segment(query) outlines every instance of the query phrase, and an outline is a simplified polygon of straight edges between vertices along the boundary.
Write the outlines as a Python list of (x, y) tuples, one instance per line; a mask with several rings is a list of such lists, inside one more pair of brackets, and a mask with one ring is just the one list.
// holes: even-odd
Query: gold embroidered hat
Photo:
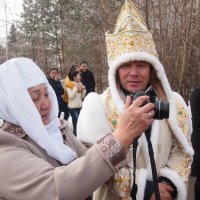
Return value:
[(152, 55), (157, 57), (157, 53), (155, 47), (154, 41), (153, 40), (152, 35), (148, 30), (141, 16), (131, 0), (126, 0), (122, 8), (116, 23), (114, 33), (109, 35), (108, 31), (105, 35), (106, 39), (107, 54), (109, 67), (111, 65), (112, 61), (113, 61), (118, 57), (126, 53), (137, 52), (144, 52)]

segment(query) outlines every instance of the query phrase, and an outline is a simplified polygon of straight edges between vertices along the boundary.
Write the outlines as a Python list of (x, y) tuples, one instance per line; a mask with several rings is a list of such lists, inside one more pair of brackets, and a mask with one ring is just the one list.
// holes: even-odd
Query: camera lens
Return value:
[(160, 120), (165, 118), (169, 118), (169, 102), (167, 101), (163, 101), (157, 100), (154, 102), (155, 108), (155, 112), (154, 119), (158, 119)]

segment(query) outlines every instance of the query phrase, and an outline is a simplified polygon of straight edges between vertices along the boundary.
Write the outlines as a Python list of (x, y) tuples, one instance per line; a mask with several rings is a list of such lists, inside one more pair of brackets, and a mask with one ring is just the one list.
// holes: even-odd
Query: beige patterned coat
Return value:
[[(9, 200), (83, 200), (89, 196), (95, 189), (101, 185), (117, 170), (126, 164), (126, 152), (119, 142), (112, 137), (111, 133), (101, 140), (88, 150), (76, 139), (67, 126), (64, 123), (61, 128), (62, 133), (66, 136), (65, 142), (77, 153), (77, 157), (82, 157), (73, 161), (67, 166), (62, 166), (54, 159), (48, 156), (46, 152), (25, 134), (25, 132), (19, 127), (6, 123), (0, 129), (0, 179), (0, 199)], [(114, 148), (116, 154), (111, 154), (109, 148)]]

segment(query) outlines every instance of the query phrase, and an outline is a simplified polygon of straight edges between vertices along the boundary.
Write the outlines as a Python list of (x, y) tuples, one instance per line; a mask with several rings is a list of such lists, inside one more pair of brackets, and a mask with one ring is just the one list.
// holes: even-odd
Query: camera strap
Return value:
[(138, 188), (136, 182), (136, 157), (138, 142), (138, 138), (134, 140), (133, 143), (133, 184), (131, 190), (131, 194), (132, 200), (136, 200), (136, 196)]
[(150, 138), (151, 134), (151, 126), (145, 131), (145, 135), (147, 139), (149, 153), (151, 166), (152, 171), (153, 181), (154, 188), (156, 200), (160, 200), (160, 196), (158, 184), (157, 172), (156, 167), (154, 156), (154, 153), (152, 145)]
[[(157, 172), (155, 162), (153, 149), (152, 144), (150, 139), (151, 133), (151, 126), (145, 131), (146, 139), (147, 137), (148, 148), (150, 159), (151, 167), (152, 171), (153, 181), (154, 188), (156, 200), (160, 200), (160, 196), (158, 184)], [(136, 200), (136, 196), (138, 188), (137, 184), (136, 183), (136, 156), (138, 143), (138, 139), (135, 139), (133, 143), (133, 184), (131, 190), (131, 196), (132, 200)]]

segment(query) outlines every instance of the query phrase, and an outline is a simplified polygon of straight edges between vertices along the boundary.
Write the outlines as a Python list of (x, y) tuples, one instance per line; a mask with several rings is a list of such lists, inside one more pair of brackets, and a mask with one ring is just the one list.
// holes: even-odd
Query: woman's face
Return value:
[(28, 89), (28, 91), (39, 113), (40, 113), (43, 124), (46, 125), (49, 123), (49, 119), (51, 106), (51, 102), (49, 96), (47, 88), (45, 84), (41, 84), (36, 86), (35, 86)]
[(51, 70), (50, 74), (49, 75), (51, 79), (57, 80), (58, 78), (58, 71), (56, 70)]
[(74, 78), (74, 82), (78, 83), (81, 82), (81, 76), (79, 72)]

